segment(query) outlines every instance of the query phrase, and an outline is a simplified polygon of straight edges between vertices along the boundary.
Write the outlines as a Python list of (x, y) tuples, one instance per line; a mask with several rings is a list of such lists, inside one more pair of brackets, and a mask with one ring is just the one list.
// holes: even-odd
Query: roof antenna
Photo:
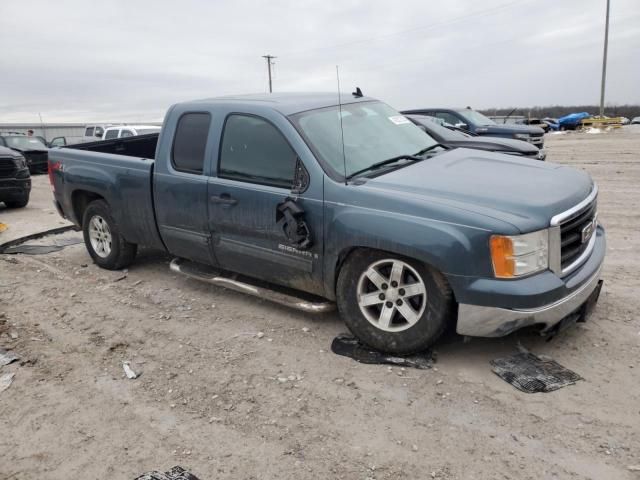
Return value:
[(356, 87), (356, 91), (351, 93), (353, 94), (352, 95), (357, 98), (359, 98), (363, 96), (363, 94), (360, 88), (358, 87)]
[(340, 87), (339, 68), (336, 64), (337, 85), (338, 89), (338, 98), (339, 114), (340, 124), (341, 142), (343, 162), (344, 173), (344, 177), (345, 185), (347, 185), (347, 178), (346, 161), (344, 139), (344, 135), (342, 113), (342, 109)]

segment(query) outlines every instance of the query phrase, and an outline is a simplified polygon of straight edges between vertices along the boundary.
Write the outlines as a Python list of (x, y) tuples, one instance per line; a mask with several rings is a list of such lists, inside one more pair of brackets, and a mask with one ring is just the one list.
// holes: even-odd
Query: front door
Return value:
[[(262, 117), (242, 114), (231, 114), (226, 119), (220, 144), (217, 177), (210, 177), (208, 187), (209, 223), (215, 255), (221, 267), (256, 278), (314, 293), (322, 293), (322, 206), (321, 189), (318, 198), (309, 189), (292, 194), (293, 180), (303, 178), (306, 172), (296, 153), (276, 126)], [(304, 184), (299, 190), (305, 190)]]

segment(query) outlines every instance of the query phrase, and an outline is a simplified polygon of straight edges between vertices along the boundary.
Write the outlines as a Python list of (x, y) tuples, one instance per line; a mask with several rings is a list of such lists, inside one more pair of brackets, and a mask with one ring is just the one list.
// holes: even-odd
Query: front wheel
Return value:
[(132, 263), (137, 251), (137, 245), (127, 242), (121, 234), (117, 225), (111, 214), (108, 204), (102, 200), (95, 200), (88, 205), (83, 216), (83, 236), (87, 250), (96, 264), (105, 269), (116, 270), (126, 267)]
[(337, 285), (338, 306), (341, 316), (352, 333), (363, 342), (376, 349), (394, 354), (409, 354), (424, 350), (432, 345), (444, 331), (453, 316), (453, 294), (443, 275), (432, 268), (418, 262), (382, 252), (360, 249), (351, 255), (340, 272)]

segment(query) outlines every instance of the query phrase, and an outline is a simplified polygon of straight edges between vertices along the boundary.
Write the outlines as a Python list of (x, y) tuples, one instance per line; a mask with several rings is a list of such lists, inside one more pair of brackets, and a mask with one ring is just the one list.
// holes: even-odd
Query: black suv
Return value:
[(31, 188), (31, 179), (29, 170), (25, 158), (19, 153), (11, 149), (0, 146), (0, 202), (4, 202), (7, 207), (12, 208), (19, 208), (28, 205)]
[(47, 172), (48, 164), (48, 147), (41, 142), (37, 137), (29, 137), (25, 135), (13, 134), (2, 134), (0, 137), (0, 146), (7, 147), (20, 153), (25, 158), (28, 167), (31, 173), (43, 173)]

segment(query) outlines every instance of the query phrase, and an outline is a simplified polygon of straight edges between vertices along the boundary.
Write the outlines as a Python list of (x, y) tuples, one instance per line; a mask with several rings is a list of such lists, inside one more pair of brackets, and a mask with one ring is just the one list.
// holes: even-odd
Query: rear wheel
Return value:
[(86, 247), (94, 262), (104, 269), (117, 270), (126, 267), (132, 263), (137, 251), (137, 245), (127, 242), (121, 234), (118, 226), (112, 216), (108, 204), (102, 200), (95, 200), (89, 204), (84, 213), (83, 220), (83, 234)]
[(444, 277), (434, 269), (412, 260), (378, 251), (360, 250), (351, 255), (340, 272), (337, 286), (338, 308), (348, 328), (363, 342), (374, 348), (387, 352), (399, 354), (408, 354), (423, 350), (432, 345), (444, 331), (453, 314), (453, 295)]

